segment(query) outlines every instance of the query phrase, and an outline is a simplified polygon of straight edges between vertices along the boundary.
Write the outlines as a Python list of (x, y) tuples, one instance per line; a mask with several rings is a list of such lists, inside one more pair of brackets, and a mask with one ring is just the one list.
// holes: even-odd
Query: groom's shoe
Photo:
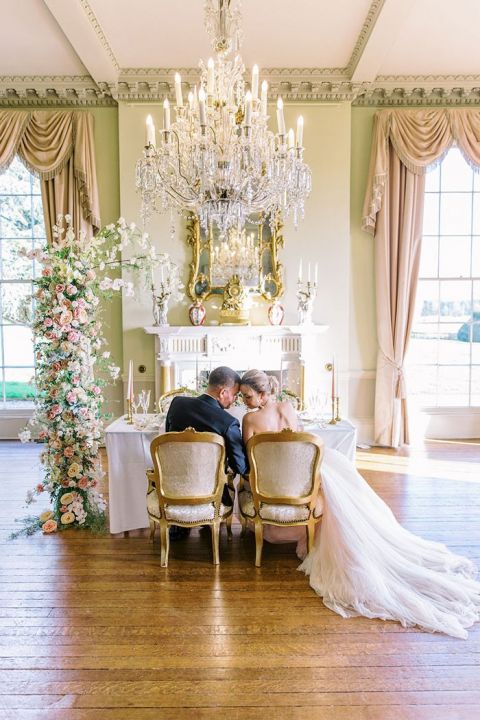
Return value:
[(191, 530), (188, 528), (178, 526), (170, 526), (169, 531), (169, 538), (171, 541), (175, 541), (183, 539), (189, 536)]

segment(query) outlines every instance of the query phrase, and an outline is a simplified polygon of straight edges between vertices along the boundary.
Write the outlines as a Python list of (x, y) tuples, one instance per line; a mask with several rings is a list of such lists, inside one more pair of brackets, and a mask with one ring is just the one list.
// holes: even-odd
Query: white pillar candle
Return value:
[(205, 97), (205, 93), (203, 89), (204, 88), (200, 88), (198, 95), (199, 111), (200, 125), (206, 126), (206, 118)]
[(268, 90), (268, 82), (264, 80), (262, 83), (261, 88), (261, 112), (263, 116), (267, 115)]
[(207, 64), (207, 95), (214, 95), (214, 60), (210, 57)]
[(245, 124), (246, 128), (251, 126), (252, 106), (252, 93), (248, 90), (245, 96)]
[(134, 397), (133, 382), (133, 360), (130, 360), (129, 363), (128, 375), (127, 390), (127, 399), (132, 402), (133, 402)]
[(253, 67), (252, 72), (252, 83), (251, 92), (253, 100), (257, 100), (258, 98), (258, 93), (259, 73), (259, 69), (256, 63)]
[(175, 73), (175, 88), (176, 104), (178, 108), (182, 108), (183, 106), (183, 98), (181, 84), (181, 77), (179, 73)]
[(303, 147), (303, 133), (304, 123), (303, 116), (299, 116), (297, 120), (297, 135), (296, 142), (297, 148), (299, 148)]
[(170, 128), (170, 109), (169, 102), (167, 98), (165, 98), (163, 105), (163, 114), (164, 130), (169, 132)]
[(283, 101), (280, 96), (277, 101), (277, 115), (278, 131), (279, 135), (285, 136), (285, 125), (283, 109)]
[(293, 129), (290, 128), (288, 132), (288, 148), (289, 150), (294, 148), (295, 140), (294, 133)]
[(146, 145), (153, 145), (153, 147), (156, 147), (155, 132), (155, 126), (151, 115), (148, 115), (146, 119)]

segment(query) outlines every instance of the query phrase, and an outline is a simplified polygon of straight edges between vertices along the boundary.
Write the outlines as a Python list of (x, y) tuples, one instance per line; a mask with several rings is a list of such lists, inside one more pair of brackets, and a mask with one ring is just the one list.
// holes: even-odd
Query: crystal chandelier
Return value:
[(245, 286), (258, 285), (260, 268), (259, 249), (253, 232), (247, 234), (244, 228), (241, 232), (231, 227), (220, 241), (213, 246), (212, 256), (212, 267), (214, 274), (212, 278), (212, 284), (225, 285), (234, 272)]
[(311, 170), (303, 160), (303, 117), (298, 117), (296, 138), (292, 129), (286, 132), (282, 98), (277, 101), (277, 134), (269, 130), (267, 105), (268, 83), (264, 80), (259, 91), (259, 73), (257, 65), (253, 67), (250, 89), (246, 91), (244, 78), (245, 67), (241, 58), (236, 52), (240, 42), (240, 8), (236, 0), (205, 0), (205, 22), (215, 54), (206, 65), (200, 60), (200, 84), (184, 100), (180, 74), (175, 74), (175, 121), (171, 123), (171, 112), (168, 98), (163, 103), (163, 125), (157, 146), (155, 126), (151, 117), (147, 118), (147, 141), (142, 157), (136, 164), (136, 186), (142, 197), (142, 212), (145, 220), (155, 211), (195, 212), (205, 233), (216, 225), (222, 237), (231, 227), (241, 231), (247, 221), (259, 222), (259, 213), (274, 218), (278, 212), (284, 218), (292, 215), (295, 227), (304, 214), (304, 202), (311, 189)]

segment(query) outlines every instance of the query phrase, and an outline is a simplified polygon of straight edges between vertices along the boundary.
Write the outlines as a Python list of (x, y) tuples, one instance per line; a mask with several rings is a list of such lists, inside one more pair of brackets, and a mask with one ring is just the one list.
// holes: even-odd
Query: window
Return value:
[(32, 291), (32, 281), (38, 269), (35, 262), (19, 256), (18, 251), (23, 247), (30, 249), (43, 247), (46, 242), (40, 183), (24, 166), (19, 160), (15, 159), (5, 173), (0, 175), (0, 408), (16, 408), (31, 405), (34, 395), (33, 380), (35, 369), (32, 335), (30, 328), (33, 308)]
[(452, 148), (439, 166), (426, 176), (424, 219), (421, 259), (415, 311), (407, 360), (409, 392), (423, 407), (480, 406), (480, 177), (466, 162), (458, 149)]

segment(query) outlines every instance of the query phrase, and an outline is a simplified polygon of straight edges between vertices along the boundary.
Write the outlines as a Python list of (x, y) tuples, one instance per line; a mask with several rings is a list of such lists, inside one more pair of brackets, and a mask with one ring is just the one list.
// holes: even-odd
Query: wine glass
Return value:
[(142, 390), (140, 396), (140, 406), (141, 404), (143, 414), (146, 415), (148, 412), (149, 407), (150, 403), (150, 398), (151, 392), (149, 389), (148, 391)]

